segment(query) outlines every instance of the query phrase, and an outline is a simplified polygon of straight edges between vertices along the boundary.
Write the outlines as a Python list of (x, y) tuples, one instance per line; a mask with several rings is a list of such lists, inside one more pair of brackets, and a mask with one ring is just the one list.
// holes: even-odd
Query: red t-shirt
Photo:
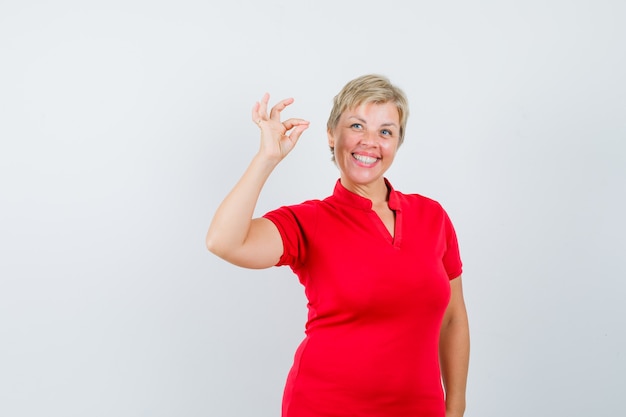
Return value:
[(439, 366), (438, 345), (441, 322), (450, 297), (450, 280), (461, 275), (462, 269), (455, 232), (447, 214), (437, 202), (416, 194), (408, 195), (395, 191), (387, 181), (390, 192), (388, 205), (396, 214), (395, 237), (391, 235), (372, 208), (371, 201), (346, 190), (338, 180), (333, 195), (323, 200), (311, 200), (295, 206), (282, 207), (264, 215), (277, 226), (284, 244), (284, 252), (278, 265), (289, 265), (304, 286), (308, 302), (308, 318), (305, 338), (297, 350), (286, 384), (283, 401), (283, 417), (445, 417), (445, 406)]

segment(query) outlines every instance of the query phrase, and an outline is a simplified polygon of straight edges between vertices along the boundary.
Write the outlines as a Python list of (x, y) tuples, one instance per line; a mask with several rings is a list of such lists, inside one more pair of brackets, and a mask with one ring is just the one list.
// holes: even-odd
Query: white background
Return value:
[(442, 202), (456, 225), (465, 266), (464, 281), (473, 337), (467, 417), (625, 415), (626, 286), (623, 266), (626, 250), (626, 55), (626, 3), (620, 0), (432, 1), (199, 1), (0, 1), (0, 416), (278, 416), (283, 385), (295, 348), (303, 336), (305, 301), (301, 287), (286, 267), (257, 271), (237, 269), (206, 252), (203, 238), (215, 208), (245, 168), (258, 146), (258, 129), (250, 120), (251, 105), (268, 90), (274, 100), (291, 96), (297, 100), (285, 115), (308, 118), (312, 125), (266, 186), (257, 212), (330, 194), (338, 174), (326, 146), (325, 124), (332, 98), (348, 80), (366, 73), (382, 73), (406, 91), (412, 106), (406, 140), (388, 176), (398, 190), (425, 194)]

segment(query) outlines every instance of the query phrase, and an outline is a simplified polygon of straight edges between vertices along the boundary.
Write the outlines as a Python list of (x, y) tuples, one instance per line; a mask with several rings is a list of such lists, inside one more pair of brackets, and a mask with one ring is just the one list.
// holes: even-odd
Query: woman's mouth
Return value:
[(352, 156), (359, 162), (366, 165), (371, 165), (377, 162), (378, 158), (353, 153)]

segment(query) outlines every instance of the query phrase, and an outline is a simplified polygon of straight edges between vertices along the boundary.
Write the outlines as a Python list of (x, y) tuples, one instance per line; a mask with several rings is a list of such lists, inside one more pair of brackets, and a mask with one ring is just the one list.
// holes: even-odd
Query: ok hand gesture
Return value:
[(292, 98), (285, 99), (277, 103), (268, 114), (268, 109), (269, 95), (267, 92), (263, 97), (260, 102), (256, 102), (252, 110), (252, 120), (258, 125), (261, 130), (261, 144), (259, 152), (263, 156), (277, 163), (281, 161), (294, 147), (302, 133), (309, 127), (309, 122), (305, 120), (297, 118), (291, 118), (281, 122), (280, 117), (281, 112), (288, 106), (293, 103), (294, 99)]

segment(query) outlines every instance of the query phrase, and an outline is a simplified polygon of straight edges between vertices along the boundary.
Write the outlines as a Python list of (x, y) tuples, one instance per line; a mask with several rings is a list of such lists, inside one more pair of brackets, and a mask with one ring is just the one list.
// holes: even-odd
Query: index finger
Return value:
[(287, 131), (288, 131), (297, 126), (307, 126), (311, 123), (309, 121), (299, 118), (291, 118), (287, 120), (286, 120), (282, 123), (286, 130)]

